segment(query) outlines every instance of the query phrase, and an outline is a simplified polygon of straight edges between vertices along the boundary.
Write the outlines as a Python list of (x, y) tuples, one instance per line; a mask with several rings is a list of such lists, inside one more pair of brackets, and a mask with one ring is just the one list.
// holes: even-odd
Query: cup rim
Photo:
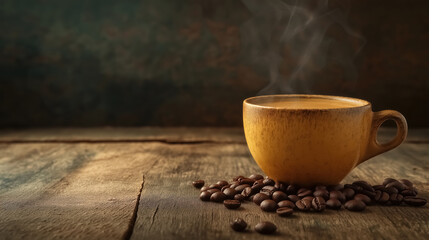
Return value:
[[(245, 104), (260, 108), (271, 109), (278, 109), (294, 111), (299, 110), (307, 110), (311, 111), (312, 110), (316, 111), (327, 110), (354, 109), (363, 108), (371, 105), (371, 103), (365, 100), (360, 99), (356, 98), (340, 96), (326, 95), (304, 94), (276, 94), (274, 95), (263, 95), (246, 98), (242, 103)], [(290, 109), (283, 107), (266, 106), (255, 103), (248, 102), (255, 99), (268, 98), (272, 98), (274, 97), (299, 98), (316, 98), (329, 99), (356, 103), (360, 104), (355, 106), (349, 107), (325, 108), (308, 108), (294, 109)]]

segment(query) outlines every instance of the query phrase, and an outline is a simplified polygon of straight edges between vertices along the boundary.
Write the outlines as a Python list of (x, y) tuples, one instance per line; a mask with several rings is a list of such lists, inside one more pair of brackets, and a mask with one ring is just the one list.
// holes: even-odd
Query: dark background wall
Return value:
[[(60, 1), (52, 0), (26, 1), (2, 0), (0, 7), (0, 127), (89, 126), (107, 125), (130, 126), (154, 125), (163, 126), (241, 126), (241, 105), (244, 98), (256, 95), (269, 81), (269, 74), (264, 66), (249, 60), (248, 49), (242, 44), (248, 36), (243, 32), (243, 25), (253, 17), (253, 12), (240, 0), (185, 0), (181, 1), (167, 0), (126, 1), (98, 0), (86, 1), (64, 0)], [(355, 49), (362, 45), (363, 49), (356, 54), (352, 51), (354, 75), (348, 81), (348, 75), (333, 64), (321, 69), (317, 65), (313, 71), (311, 84), (305, 88), (297, 87), (293, 92), (341, 95), (363, 98), (372, 102), (374, 110), (395, 109), (403, 113), (408, 120), (410, 127), (429, 127), (429, 19), (427, 13), (429, 2), (424, 0), (400, 1), (355, 1), (350, 2), (348, 17), (349, 26), (365, 40), (364, 44), (355, 39), (350, 41), (350, 46)], [(281, 74), (288, 75), (291, 67), (298, 65), (284, 52), (285, 58), (280, 67)]]

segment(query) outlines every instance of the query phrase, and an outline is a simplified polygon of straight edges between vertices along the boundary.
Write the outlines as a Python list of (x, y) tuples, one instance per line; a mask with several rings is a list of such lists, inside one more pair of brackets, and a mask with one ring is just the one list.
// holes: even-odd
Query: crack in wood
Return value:
[(149, 226), (149, 231), (151, 229), (153, 224), (155, 220), (155, 217), (157, 213), (159, 208), (159, 204), (157, 204), (156, 208), (153, 214), (152, 213), (150, 228)]
[(129, 240), (131, 237), (133, 233), (134, 228), (137, 218), (138, 209), (140, 201), (141, 194), (145, 184), (145, 175), (143, 175), (143, 177), (141, 187), (138, 194), (134, 210), (127, 229), (122, 238), (122, 239), (127, 240)]

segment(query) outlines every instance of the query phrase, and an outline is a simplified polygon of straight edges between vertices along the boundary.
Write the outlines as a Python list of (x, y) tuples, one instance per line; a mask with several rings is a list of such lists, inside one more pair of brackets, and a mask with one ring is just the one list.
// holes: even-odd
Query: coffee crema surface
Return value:
[(342, 99), (342, 100), (331, 99), (321, 98), (304, 98), (299, 97), (287, 98), (277, 98), (265, 97), (267, 98), (262, 98), (250, 100), (249, 103), (261, 106), (277, 108), (290, 109), (329, 109), (350, 108), (363, 106), (369, 103), (364, 101), (346, 100)]

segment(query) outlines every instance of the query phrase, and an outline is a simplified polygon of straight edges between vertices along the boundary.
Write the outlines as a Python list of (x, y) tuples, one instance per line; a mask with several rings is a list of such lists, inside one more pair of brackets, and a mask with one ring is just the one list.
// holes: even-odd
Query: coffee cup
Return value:
[[(275, 180), (302, 186), (310, 186), (318, 184), (330, 185), (337, 184), (358, 165), (372, 157), (392, 149), (401, 144), (406, 137), (408, 129), (406, 120), (402, 114), (396, 111), (388, 110), (373, 112), (371, 105), (368, 101), (354, 98), (334, 96), (316, 95), (265, 95), (246, 99), (243, 103), (243, 121), (245, 135), (248, 147), (255, 161), (266, 175)], [(392, 120), (396, 123), (397, 131), (396, 136), (387, 143), (381, 143), (377, 141), (377, 132), (382, 123), (388, 120)]]

